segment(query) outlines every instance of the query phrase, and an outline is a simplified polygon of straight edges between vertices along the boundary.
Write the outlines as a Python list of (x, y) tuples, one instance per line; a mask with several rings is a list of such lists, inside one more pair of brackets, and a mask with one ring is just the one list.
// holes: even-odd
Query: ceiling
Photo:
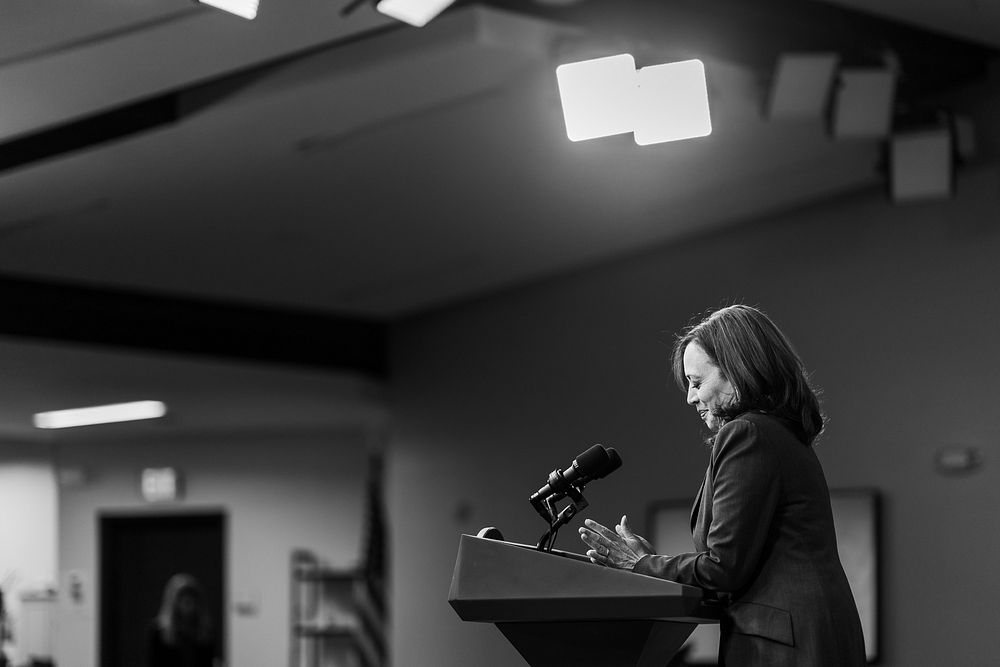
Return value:
[[(942, 71), (968, 73), (969, 54), (1000, 47), (1000, 0), (931, 0), (923, 2), (771, 0), (747, 9), (734, 2), (463, 2), (421, 29), (399, 25), (366, 4), (343, 16), (341, 0), (262, 0), (257, 20), (248, 21), (182, 0), (0, 0), (0, 155), (27, 144), (43, 151), (0, 172), (0, 274), (24, 279), (237, 304), (328, 313), (387, 322), (878, 184), (878, 142), (830, 140), (820, 122), (769, 122), (762, 113), (773, 56), (782, 49), (837, 48), (854, 55), (879, 53), (881, 29), (905, 32), (904, 52), (929, 54)], [(578, 144), (566, 140), (554, 75), (558, 63), (623, 52), (633, 53), (639, 66), (696, 57), (706, 62), (714, 133), (707, 138), (640, 148), (627, 135)], [(151, 359), (149, 372), (138, 372), (144, 356), (103, 350), (98, 364), (87, 347), (52, 347), (59, 364), (44, 361), (47, 345), (10, 340), (0, 345), (0, 360), (20, 371), (0, 388), (0, 419), (0, 433), (23, 433), (26, 413), (90, 400), (93, 385), (113, 387), (115, 395), (175, 390), (201, 366)], [(204, 372), (219, 379), (218, 396), (256, 386), (235, 369), (231, 378), (208, 365)], [(293, 405), (310, 405), (289, 377), (280, 420), (306, 420)], [(171, 112), (131, 133), (107, 131), (153, 108)], [(73, 141), (100, 119), (105, 121), (89, 146), (73, 148)], [(208, 412), (190, 425), (212, 426)]]

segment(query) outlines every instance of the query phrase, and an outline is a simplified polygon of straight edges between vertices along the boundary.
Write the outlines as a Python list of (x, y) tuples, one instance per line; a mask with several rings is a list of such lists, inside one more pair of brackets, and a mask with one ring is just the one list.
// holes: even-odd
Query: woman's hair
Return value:
[(786, 337), (764, 313), (753, 307), (736, 304), (717, 310), (698, 323), (688, 328), (678, 336), (673, 349), (673, 370), (675, 379), (683, 391), (687, 386), (683, 363), (684, 351), (691, 342), (697, 344), (735, 389), (734, 401), (720, 415), (724, 422), (746, 411), (757, 410), (794, 420), (801, 425), (807, 443), (812, 444), (823, 428), (824, 420), (816, 393), (811, 386), (802, 363)]
[[(155, 620), (165, 643), (174, 645), (183, 633), (193, 633), (193, 638), (202, 642), (212, 640), (212, 624), (207, 608), (204, 593), (200, 585), (192, 575), (178, 572), (169, 579), (164, 589), (159, 611)], [(195, 601), (194, 618), (190, 619), (192, 626), (181, 627), (178, 609), (178, 601), (181, 595), (186, 593), (192, 595)]]

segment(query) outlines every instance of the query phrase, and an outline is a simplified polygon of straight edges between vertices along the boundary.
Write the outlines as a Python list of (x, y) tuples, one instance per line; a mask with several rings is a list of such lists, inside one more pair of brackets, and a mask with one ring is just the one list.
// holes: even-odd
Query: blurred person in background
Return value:
[(171, 577), (164, 588), (160, 610), (150, 624), (147, 647), (147, 667), (219, 667), (220, 663), (215, 654), (214, 629), (202, 587), (192, 575), (179, 573)]

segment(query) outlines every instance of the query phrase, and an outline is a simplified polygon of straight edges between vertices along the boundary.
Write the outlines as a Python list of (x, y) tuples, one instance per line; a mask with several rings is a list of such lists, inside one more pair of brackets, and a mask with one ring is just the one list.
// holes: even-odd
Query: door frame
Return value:
[(231, 541), (229, 513), (224, 506), (206, 506), (188, 507), (164, 506), (147, 508), (100, 509), (96, 514), (97, 581), (95, 587), (97, 594), (96, 602), (97, 630), (97, 651), (100, 665), (106, 665), (108, 658), (107, 625), (105, 601), (109, 596), (107, 571), (110, 565), (105, 557), (108, 520), (133, 520), (137, 521), (163, 519), (208, 518), (219, 518), (221, 525), (222, 550), (221, 595), (221, 608), (217, 628), (220, 633), (220, 645), (225, 662), (229, 662), (229, 628), (228, 617), (230, 546)]

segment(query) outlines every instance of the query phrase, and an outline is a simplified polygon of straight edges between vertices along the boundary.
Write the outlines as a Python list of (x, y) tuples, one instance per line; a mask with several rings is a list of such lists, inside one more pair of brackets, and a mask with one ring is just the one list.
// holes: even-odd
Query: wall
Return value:
[[(227, 515), (228, 664), (239, 667), (287, 664), (289, 647), (289, 559), (292, 548), (309, 548), (333, 566), (352, 566), (360, 556), (367, 446), (371, 443), (363, 431), (335, 431), (315, 433), (211, 435), (181, 439), (137, 442), (84, 441), (60, 445), (55, 458), (58, 468), (84, 471), (84, 482), (59, 488), (59, 569), (64, 582), (70, 572), (80, 574), (86, 585), (84, 604), (76, 606), (63, 594), (56, 626), (57, 662), (61, 667), (89, 667), (97, 664), (97, 612), (94, 596), (98, 569), (97, 516), (103, 512), (145, 512), (188, 511), (202, 508), (223, 509)], [(181, 503), (151, 506), (140, 499), (139, 477), (142, 467), (174, 466), (183, 474), (186, 493)], [(235, 615), (232, 603), (243, 597), (259, 604), (256, 615)]]
[(0, 556), (0, 579), (9, 616), (12, 620), (14, 644), (7, 647), (7, 657), (18, 664), (24, 657), (24, 628), (20, 597), (23, 592), (42, 590), (53, 586), (56, 579), (56, 541), (57, 525), (56, 502), (56, 486), (47, 446), (35, 444), (25, 445), (6, 443), (0, 446)]
[[(979, 664), (1000, 652), (996, 599), (1000, 592), (1000, 482), (997, 372), (1000, 368), (1000, 170), (985, 164), (963, 172), (955, 201), (892, 206), (876, 191), (677, 244), (645, 255), (407, 321), (394, 329), (393, 394), (396, 427), (390, 463), (390, 507), (393, 518), (394, 652), (403, 667), (511, 666), (524, 664), (494, 627), (462, 623), (445, 602), (460, 534), (495, 524), (513, 541), (534, 542), (543, 528), (526, 501), (548, 473), (596, 441), (619, 448), (625, 465), (617, 474), (589, 488), (590, 517), (613, 523), (624, 511), (641, 527), (651, 501), (693, 497), (707, 461), (695, 415), (668, 377), (667, 356), (672, 336), (695, 315), (725, 303), (745, 302), (762, 306), (791, 337), (823, 391), (830, 425), (817, 449), (832, 487), (876, 487), (884, 494), (882, 651), (887, 667)], [(934, 451), (948, 444), (975, 445), (985, 453), (985, 467), (970, 476), (945, 477), (933, 470)], [(578, 548), (574, 531), (565, 529), (558, 546)]]

